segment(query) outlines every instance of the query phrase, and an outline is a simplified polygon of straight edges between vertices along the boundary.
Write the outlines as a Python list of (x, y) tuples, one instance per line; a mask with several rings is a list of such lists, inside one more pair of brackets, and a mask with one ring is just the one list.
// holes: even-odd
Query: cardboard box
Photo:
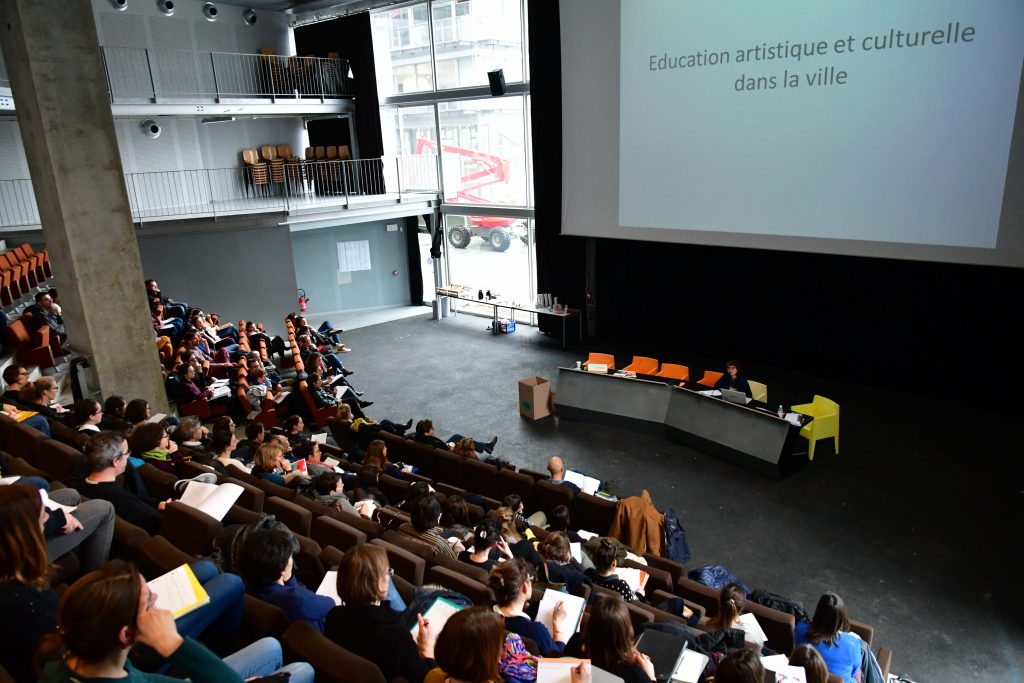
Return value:
[(551, 415), (550, 405), (551, 391), (551, 384), (548, 380), (540, 376), (533, 376), (519, 381), (519, 410), (522, 415), (531, 419), (537, 420)]

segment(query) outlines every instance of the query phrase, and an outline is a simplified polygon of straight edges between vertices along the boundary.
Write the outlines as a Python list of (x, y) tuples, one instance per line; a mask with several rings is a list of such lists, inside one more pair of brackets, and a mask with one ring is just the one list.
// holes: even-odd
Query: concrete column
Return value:
[(92, 357), (102, 394), (148, 399), (156, 411), (166, 409), (166, 400), (148, 307), (144, 293), (144, 278), (126, 191), (91, 4), (86, 0), (0, 0), (0, 37), (45, 238), (60, 295), (70, 343), (75, 350)]

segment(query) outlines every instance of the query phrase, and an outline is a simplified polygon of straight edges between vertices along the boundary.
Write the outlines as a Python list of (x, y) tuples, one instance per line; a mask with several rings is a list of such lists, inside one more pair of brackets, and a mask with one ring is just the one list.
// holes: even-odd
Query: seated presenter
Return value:
[(742, 368), (739, 361), (731, 360), (726, 363), (727, 373), (716, 382), (714, 389), (728, 389), (738, 391), (742, 391), (748, 398), (752, 398), (752, 392), (748, 382), (742, 373)]

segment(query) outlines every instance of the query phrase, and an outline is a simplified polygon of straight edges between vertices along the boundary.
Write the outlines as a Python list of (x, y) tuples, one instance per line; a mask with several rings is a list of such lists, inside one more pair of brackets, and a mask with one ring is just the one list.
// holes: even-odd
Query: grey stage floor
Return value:
[(988, 392), (979, 392), (975, 408), (902, 394), (891, 386), (855, 386), (763, 367), (750, 376), (767, 381), (775, 401), (804, 402), (817, 392), (835, 399), (842, 407), (841, 456), (823, 442), (813, 462), (781, 483), (753, 474), (690, 449), (652, 437), (556, 418), (532, 422), (517, 413), (517, 379), (537, 374), (553, 379), (559, 366), (583, 357), (529, 327), (497, 338), (484, 330), (488, 320), (467, 316), (436, 322), (424, 315), (349, 331), (343, 336), (355, 350), (343, 356), (354, 384), (376, 402), (369, 415), (401, 421), (431, 417), (442, 438), (455, 431), (479, 438), (500, 437), (495, 454), (532, 469), (542, 469), (550, 455), (560, 454), (568, 464), (620, 483), (620, 496), (648, 489), (659, 506), (673, 507), (683, 520), (694, 555), (691, 566), (722, 563), (752, 588), (761, 587), (803, 600), (811, 612), (822, 590), (837, 590), (846, 600), (851, 616), (876, 626), (876, 644), (894, 648), (893, 671), (910, 674), (917, 681), (1022, 681), (1021, 657), (1024, 647), (1021, 613), (1022, 469), (1011, 416), (993, 414)]

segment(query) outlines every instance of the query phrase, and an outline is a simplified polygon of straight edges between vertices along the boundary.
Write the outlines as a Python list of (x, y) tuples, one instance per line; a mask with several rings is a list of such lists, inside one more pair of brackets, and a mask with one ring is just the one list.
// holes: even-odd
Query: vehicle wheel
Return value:
[(492, 247), (495, 251), (503, 252), (509, 248), (511, 241), (508, 231), (504, 229), (494, 229), (491, 233), (489, 240)]
[(469, 244), (472, 236), (470, 232), (464, 228), (460, 227), (456, 227), (449, 230), (448, 240), (451, 245), (456, 248), (462, 249), (466, 248)]

